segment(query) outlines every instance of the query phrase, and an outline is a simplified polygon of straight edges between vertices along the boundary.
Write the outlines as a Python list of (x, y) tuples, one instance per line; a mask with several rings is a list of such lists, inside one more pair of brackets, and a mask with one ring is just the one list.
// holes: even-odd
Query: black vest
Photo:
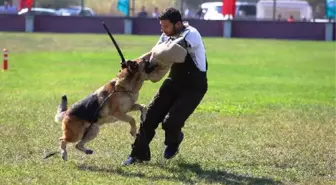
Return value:
[[(183, 63), (174, 63), (171, 67), (169, 75), (169, 77), (173, 82), (173, 83), (178, 85), (180, 89), (181, 88), (184, 89), (184, 88), (193, 89), (197, 91), (206, 91), (207, 89), (207, 73), (205, 72), (200, 71), (198, 67), (197, 67), (189, 53), (188, 53)], [(208, 69), (208, 65), (206, 60), (206, 70)]]

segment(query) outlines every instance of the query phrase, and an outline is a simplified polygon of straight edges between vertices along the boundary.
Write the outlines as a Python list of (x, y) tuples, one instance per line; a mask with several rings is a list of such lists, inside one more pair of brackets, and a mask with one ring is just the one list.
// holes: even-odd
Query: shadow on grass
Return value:
[[(128, 167), (121, 167), (114, 169), (102, 168), (94, 166), (84, 165), (80, 165), (77, 167), (81, 170), (96, 172), (100, 172), (109, 173), (126, 177), (133, 177), (144, 178), (148, 179), (152, 181), (161, 180), (165, 180), (176, 181), (185, 183), (190, 184), (195, 184), (200, 181), (203, 181), (207, 183), (216, 183), (233, 185), (243, 184), (274, 185), (283, 184), (279, 181), (276, 181), (271, 179), (263, 178), (252, 177), (248, 176), (240, 175), (214, 169), (202, 169), (199, 164), (190, 164), (183, 162), (178, 162), (177, 166), (171, 167), (167, 167), (162, 164), (142, 164), (144, 169), (146, 166), (155, 167), (150, 169), (155, 171), (160, 170), (165, 170), (173, 175), (157, 175), (149, 174), (144, 172), (140, 172), (128, 171)], [(190, 176), (196, 177), (198, 179), (191, 179)], [(191, 172), (194, 175), (190, 175)], [(156, 169), (156, 167), (160, 169)]]

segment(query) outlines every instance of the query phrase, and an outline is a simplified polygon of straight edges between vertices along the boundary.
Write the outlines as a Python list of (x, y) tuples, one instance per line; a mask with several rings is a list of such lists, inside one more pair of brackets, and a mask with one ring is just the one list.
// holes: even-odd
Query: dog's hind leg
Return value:
[(68, 156), (66, 148), (67, 143), (64, 139), (60, 139), (60, 147), (61, 153), (60, 151), (62, 159), (65, 161), (69, 160), (68, 159)]
[(88, 142), (94, 139), (98, 135), (99, 131), (99, 125), (95, 123), (93, 123), (88, 129), (86, 133), (84, 135), (82, 139), (76, 144), (76, 148), (81, 151), (87, 154), (92, 154), (93, 152), (93, 150), (87, 148), (86, 149), (84, 145)]
[(121, 121), (128, 122), (130, 125), (131, 126), (130, 133), (133, 137), (136, 137), (137, 127), (136, 128), (136, 123), (134, 118), (128, 115), (124, 114), (117, 113), (117, 114), (112, 115)]

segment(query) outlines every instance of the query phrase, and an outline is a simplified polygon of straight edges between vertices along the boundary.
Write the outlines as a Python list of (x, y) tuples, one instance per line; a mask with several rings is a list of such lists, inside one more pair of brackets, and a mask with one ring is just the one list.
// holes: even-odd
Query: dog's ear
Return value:
[(126, 62), (121, 62), (121, 68), (123, 69), (128, 67), (128, 66)]

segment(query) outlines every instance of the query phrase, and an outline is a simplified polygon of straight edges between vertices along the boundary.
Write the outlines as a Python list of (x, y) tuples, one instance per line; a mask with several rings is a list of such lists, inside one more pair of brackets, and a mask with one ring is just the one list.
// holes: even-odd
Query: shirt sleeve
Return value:
[(199, 47), (198, 46), (202, 44), (202, 38), (200, 34), (198, 32), (190, 31), (185, 37), (186, 42), (187, 40), (188, 47), (195, 48)]

